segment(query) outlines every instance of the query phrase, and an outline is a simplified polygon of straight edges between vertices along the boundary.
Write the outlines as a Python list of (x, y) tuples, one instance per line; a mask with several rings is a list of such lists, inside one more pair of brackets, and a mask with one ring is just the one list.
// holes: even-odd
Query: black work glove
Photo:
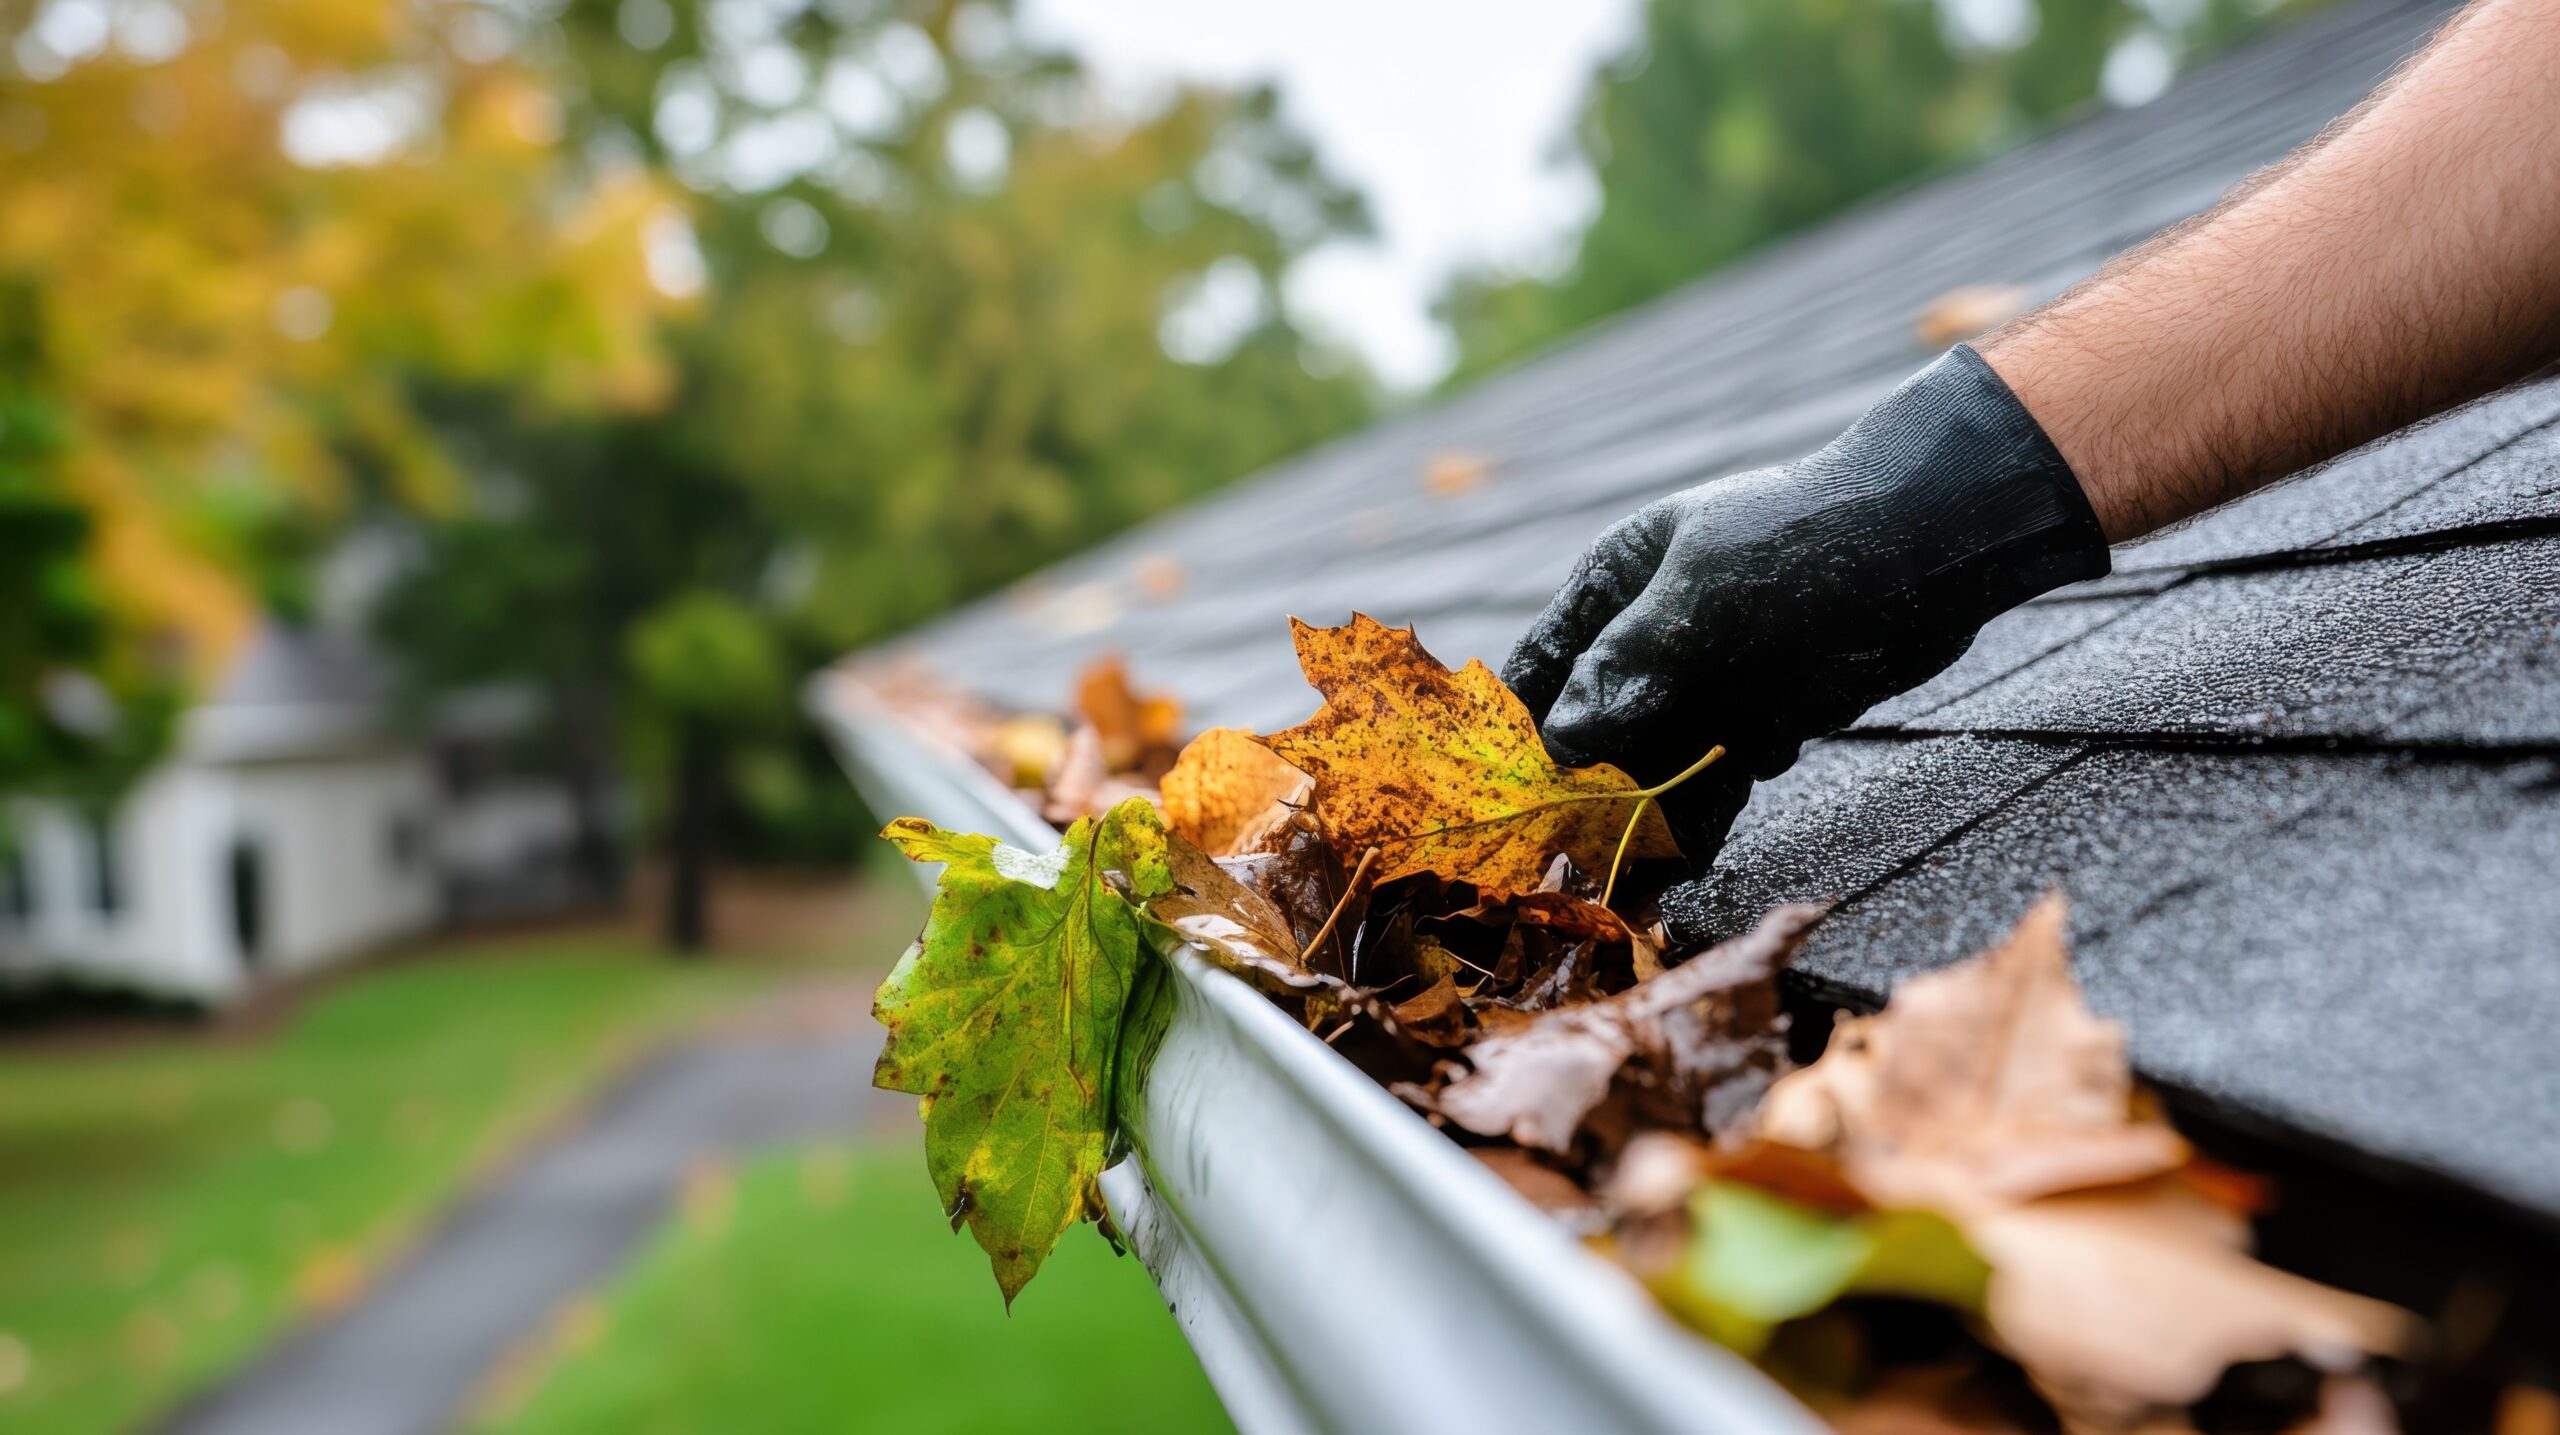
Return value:
[(1596, 542), (1511, 653), (1502, 676), (1539, 718), (1549, 752), (1568, 765), (1611, 760), (1649, 784), (1676, 774), (1720, 742), (1728, 756), (1666, 798), (1665, 807), (1691, 861), (1711, 862), (1753, 781), (1784, 772), (1804, 742), (1843, 727), (1876, 703), (1921, 683), (1954, 662), (1988, 619), (2046, 590), (2109, 571), (2108, 546), (2081, 487), (2043, 430), (1980, 355), (1961, 345), (1899, 387), (1828, 446), (1800, 462), (1711, 481), (1657, 501), (1614, 526)]

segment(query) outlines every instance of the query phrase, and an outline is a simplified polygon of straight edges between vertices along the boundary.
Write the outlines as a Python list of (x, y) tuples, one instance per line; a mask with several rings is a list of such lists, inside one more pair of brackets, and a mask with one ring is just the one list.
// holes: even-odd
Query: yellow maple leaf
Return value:
[(1609, 869), (1624, 837), (1627, 857), (1669, 858), (1681, 855), (1665, 820), (1636, 781), (1613, 765), (1563, 768), (1548, 757), (1527, 707), (1479, 660), (1453, 672), (1422, 648), (1410, 627), (1392, 629), (1358, 613), (1345, 627), (1319, 628), (1291, 619), (1302, 670), (1326, 703), (1309, 721), (1259, 740), (1273, 752), (1314, 779), (1314, 808), (1341, 853), (1378, 848), (1375, 881), (1429, 871), (1502, 891), (1532, 890), (1560, 852), (1587, 873)]

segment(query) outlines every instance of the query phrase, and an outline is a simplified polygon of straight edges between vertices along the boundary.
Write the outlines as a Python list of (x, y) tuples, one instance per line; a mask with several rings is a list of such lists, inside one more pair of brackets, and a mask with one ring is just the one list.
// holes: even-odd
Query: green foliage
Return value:
[(1143, 937), (1142, 903), (1172, 890), (1168, 837), (1151, 803), (1132, 797), (1100, 818), (1078, 819), (1053, 853), (1037, 855), (1002, 846), (988, 836), (949, 833), (919, 819), (899, 819), (883, 833), (913, 861), (945, 864), (922, 936), (880, 987), (873, 1011), (888, 1032), (874, 1084), (923, 1097), (928, 1170), (955, 1226), (964, 1220), (988, 1255), (1009, 1304), (1071, 1225), (1101, 1209), (1098, 1188), (1121, 1086), (1122, 1029), (1135, 982), (1154, 958)]
[[(33, 295), (23, 286), (0, 287), (0, 792), (40, 787), (95, 797), (127, 779), (159, 747), (173, 707), (173, 683), (154, 667), (109, 605), (95, 562), (93, 516), (64, 483), (62, 460), (68, 441), (61, 409), (43, 394), (39, 340), (28, 317)], [(0, 829), (0, 851), (9, 841)]]
[(673, 597), (644, 615), (630, 630), (627, 647), (631, 667), (650, 705), (682, 720), (734, 731), (747, 731), (774, 723), (788, 710), (789, 686), (784, 664), (771, 632), (758, 614), (733, 598), (707, 590), (689, 590)]
[(2245, 0), (2202, 0), (2183, 23), (2166, 29), (2162, 9), (2132, 0), (2032, 0), (2026, 32), (2004, 46), (1969, 42), (1932, 0), (1648, 0), (1641, 40), (1598, 76), (1575, 139), (1598, 181), (1602, 201), (1567, 272), (1553, 280), (1483, 271), (1459, 277), (1439, 304), (1462, 348), (1454, 383), (1485, 372), (1605, 316), (1669, 290), (1774, 238), (1808, 226), (1886, 188), (1987, 154), (2094, 100), (2109, 53), (2135, 35), (2191, 57), (2248, 33), (2273, 10), (2308, 8), (2302, 0), (2270, 7)]

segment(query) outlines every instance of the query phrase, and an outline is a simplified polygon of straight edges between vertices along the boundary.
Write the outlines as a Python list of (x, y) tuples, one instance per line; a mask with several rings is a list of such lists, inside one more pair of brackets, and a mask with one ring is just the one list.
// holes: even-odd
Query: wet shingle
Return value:
[[(2560, 1028), (2560, 979), (2553, 974), (2553, 933), (2560, 933), (2560, 794), (2550, 761), (2424, 760), (2385, 754), (2247, 754), (2118, 750), (2081, 755), (1835, 912), (1805, 949), (1804, 969), (1852, 990), (1879, 997), (1898, 979), (1984, 947), (2045, 890), (2062, 889), (2073, 902), (2074, 967), (2098, 1009), (2126, 1020), (2134, 1056), (2147, 1073), (2278, 1123), (2445, 1175), (2525, 1204), (2560, 1211), (2560, 1065), (2550, 1061), (2550, 1032)], [(1833, 814), (1841, 827), (1899, 820), (1854, 810), (1887, 799), (1875, 788), (1843, 794)]]
[[(2546, 1049), (2560, 1014), (2560, 795), (2560, 379), (2493, 398), (2118, 553), (2118, 572), (1995, 621), (1948, 674), (1879, 708), (1755, 795), (1714, 873), (1665, 900), (1678, 930), (1725, 931), (1780, 899), (1841, 899), (1804, 959), (1816, 979), (1876, 998), (1896, 979), (1984, 946), (2050, 885), (2073, 896), (2079, 967), (2100, 1007), (2124, 1019), (2145, 1071), (2264, 1121), (2437, 1172), (2560, 1217), (2560, 1095)], [(1443, 659), (1497, 661), (1594, 533), (1659, 493), (1810, 450), (1929, 356), (1912, 346), (1913, 317), (1956, 284), (2012, 281), (2049, 294), (2276, 157), (2355, 103), (2455, 7), (2447, 0), (2369, 0), (2329, 8), (2189, 77), (2157, 104), (2103, 114), (1980, 166), (1874, 202), (1437, 404), (1299, 458), (925, 629), (904, 645), (952, 679), (1022, 707), (1055, 708), (1092, 652), (1121, 649), (1143, 681), (1181, 690), (1194, 721), (1275, 728), (1311, 711), (1281, 620), (1340, 621), (1355, 610), (1416, 626)], [(1425, 491), (1423, 468), (1451, 451), (1487, 460), (1482, 485), (1453, 498)], [(1145, 601), (1133, 577), (1147, 555), (1176, 558), (1189, 580), (1173, 601)]]
[(2417, 718), (2477, 682), (2501, 682), (2512, 706), (2503, 740), (2560, 741), (2560, 675), (2540, 662), (2560, 621), (2560, 537), (2536, 537), (2410, 554), (2193, 578), (2044, 657), (1920, 719), (1931, 730), (2040, 731), (2177, 738), (2415, 740)]

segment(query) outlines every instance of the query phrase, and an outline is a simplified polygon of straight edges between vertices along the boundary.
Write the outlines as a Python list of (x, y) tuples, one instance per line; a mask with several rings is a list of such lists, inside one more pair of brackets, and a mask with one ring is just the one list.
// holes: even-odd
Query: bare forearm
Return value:
[(1976, 345), (2068, 459), (2112, 541), (2145, 533), (2515, 380), (2560, 356), (2560, 0), (2484, 0), (2460, 16), (2395, 82), (2302, 152), (2243, 186), (2213, 211), (2121, 259), (2098, 276)]

